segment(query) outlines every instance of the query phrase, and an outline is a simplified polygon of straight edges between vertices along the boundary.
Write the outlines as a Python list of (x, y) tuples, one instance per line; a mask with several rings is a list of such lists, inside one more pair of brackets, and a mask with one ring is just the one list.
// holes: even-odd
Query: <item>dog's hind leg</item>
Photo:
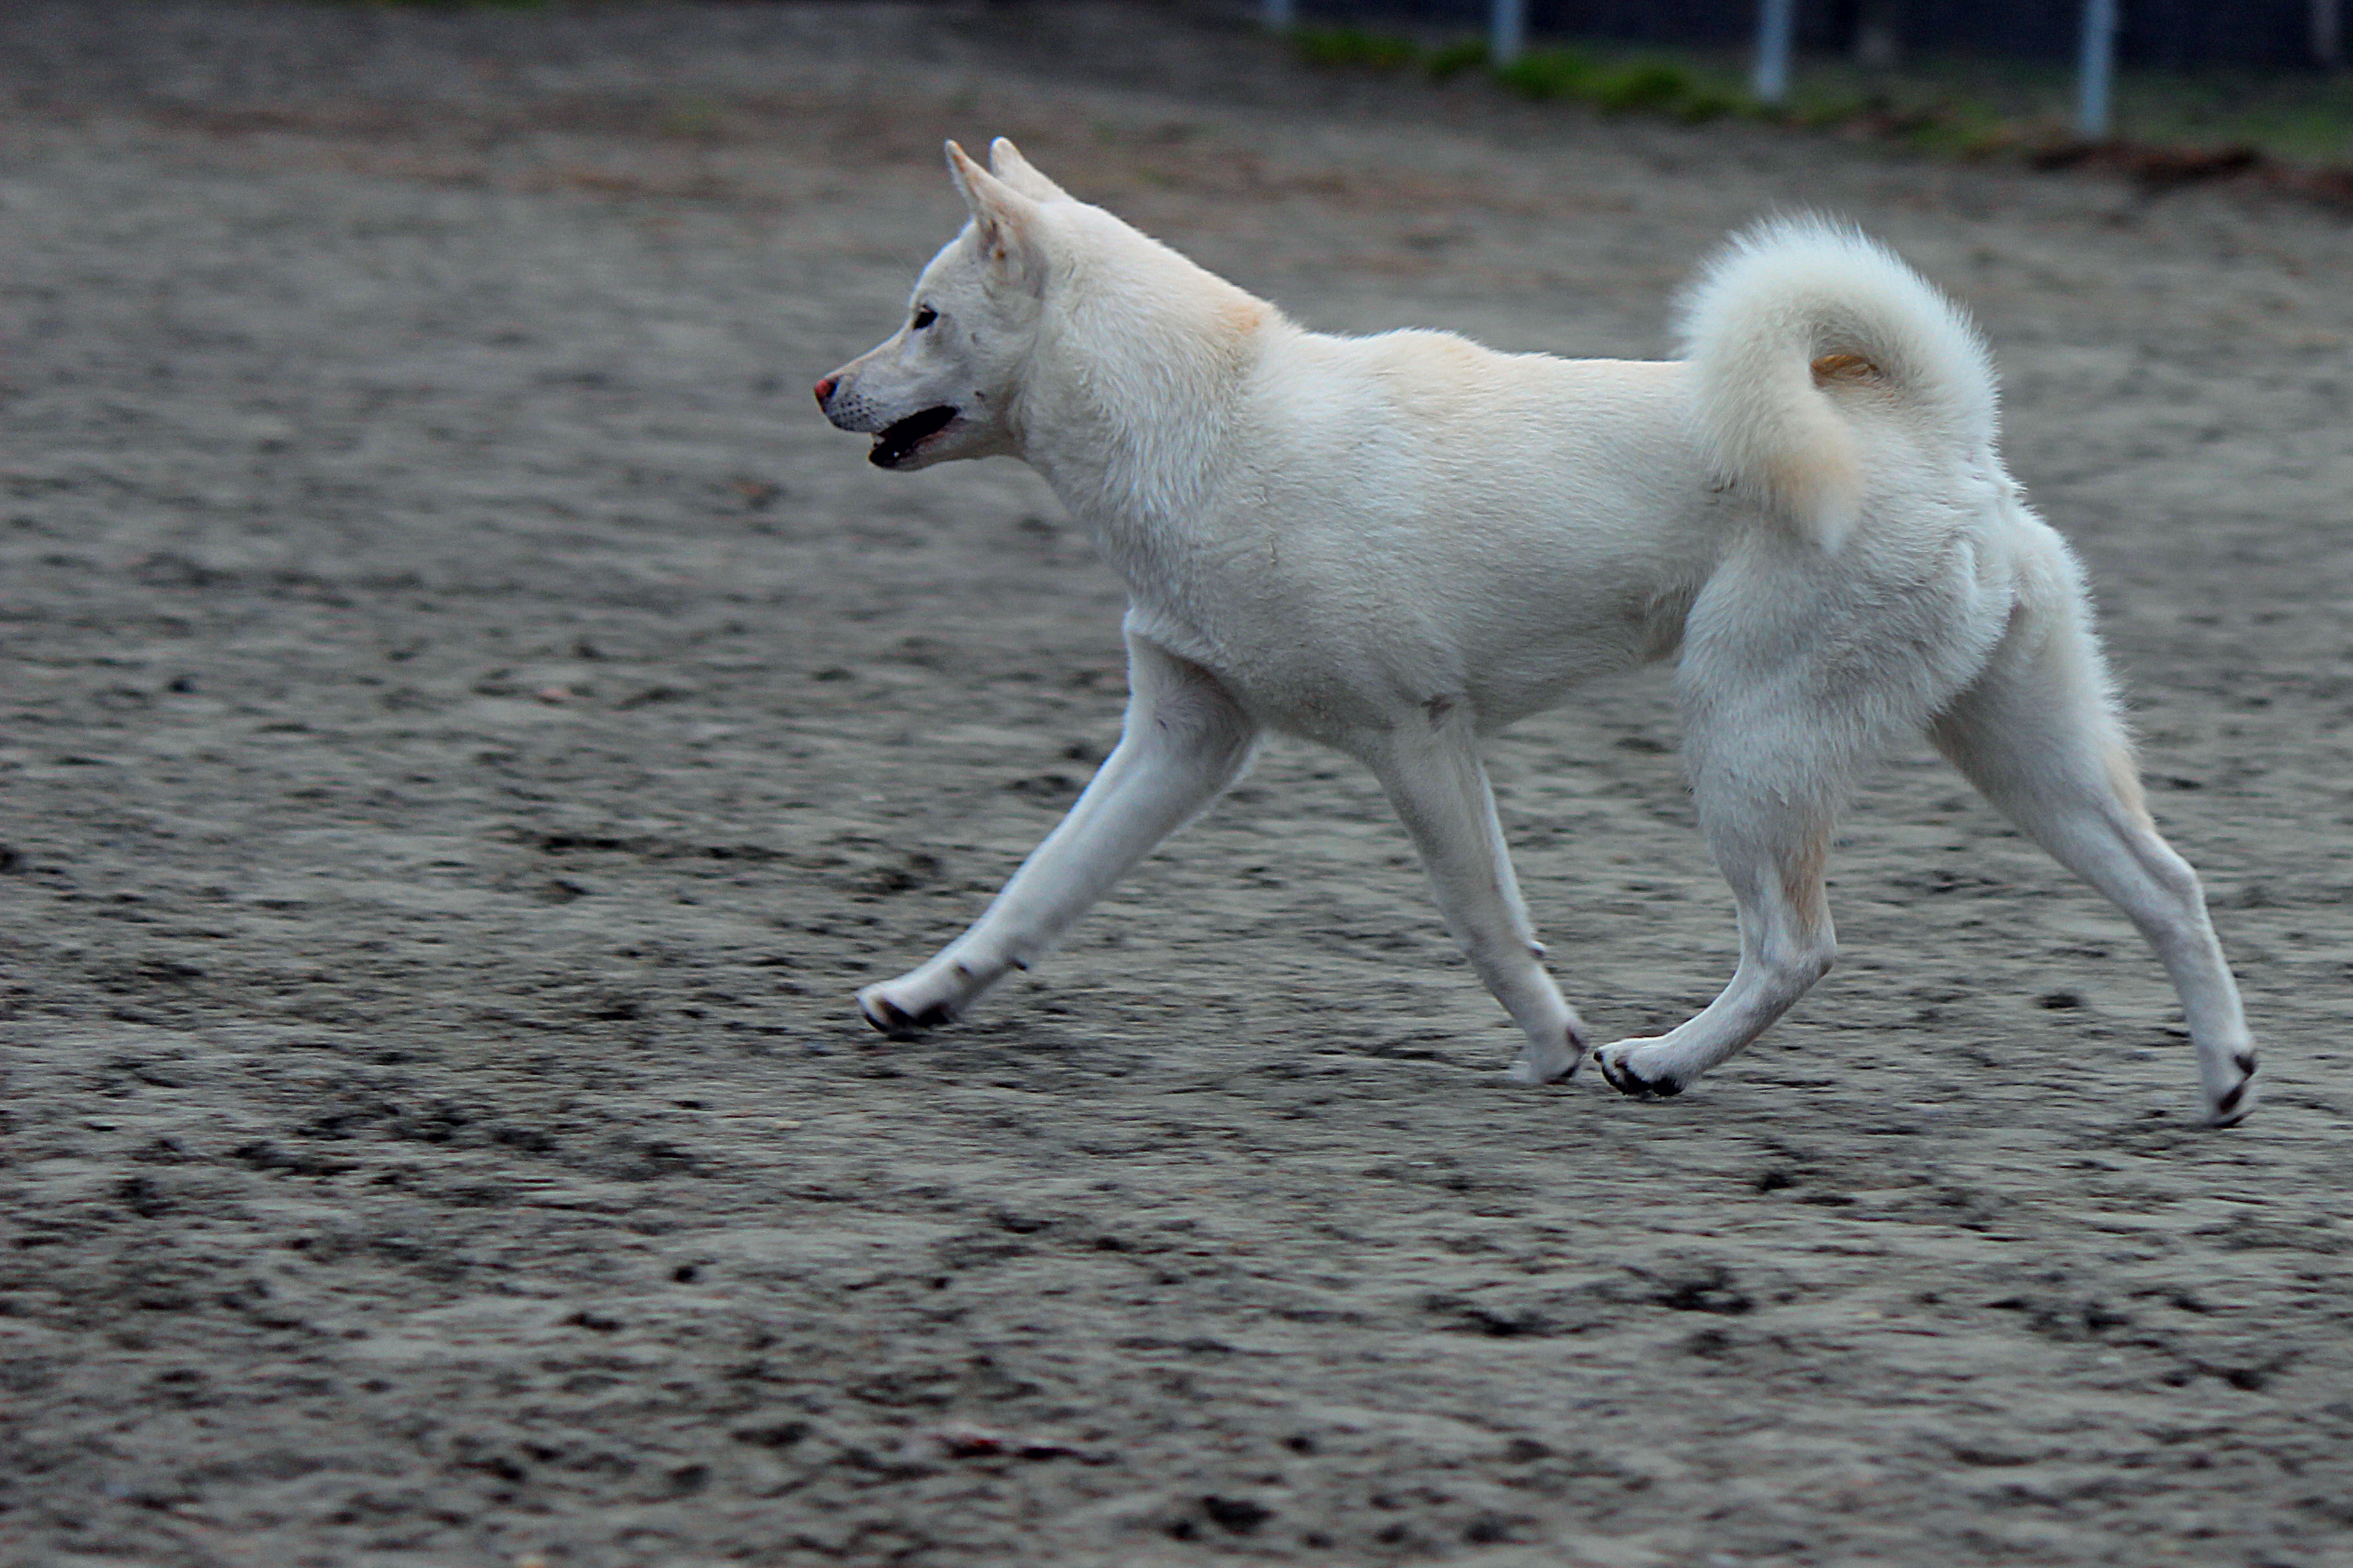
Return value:
[(2128, 739), (2116, 713), (2080, 591), (2043, 593), (2024, 604), (1984, 674), (1931, 727), (1933, 741), (1995, 805), (2062, 863), (2117, 905), (2155, 950), (2179, 994), (2198, 1059), (2205, 1110), (2213, 1125), (2232, 1125), (2253, 1109), (2256, 1056), (2233, 979), (2209, 920), (2196, 872), (2160, 837), (2146, 807)]
[(1705, 1009), (1662, 1037), (1615, 1041), (1596, 1050), (1596, 1063), (1610, 1086), (1633, 1095), (1672, 1095), (1758, 1037), (1832, 966), (1836, 935), (1827, 907), (1824, 870), (1836, 797), (1829, 788), (1781, 790), (1759, 784), (1747, 770), (1711, 760), (1694, 767), (1693, 785), (1702, 829), (1735, 896), (1741, 948), (1735, 976)]
[(1596, 1062), (1609, 1085), (1632, 1095), (1672, 1095), (1760, 1036), (1832, 966), (1836, 936), (1827, 904), (1824, 870), (1832, 825), (1863, 762), (1878, 750), (1891, 722), (1890, 670), (1907, 675), (1874, 626), (1874, 606), (1819, 569), (1801, 546), (1767, 540), (1722, 571), (1694, 605), (1676, 679), (1684, 713), (1684, 758), (1702, 833), (1735, 897), (1741, 952), (1732, 980), (1704, 1009), (1662, 1036), (1614, 1041), (1597, 1049)]
[(1208, 804), (1243, 771), (1256, 743), (1258, 729), (1213, 676), (1130, 633), (1130, 698), (1122, 739), (1063, 820), (1028, 858), (976, 923), (933, 959), (908, 973), (860, 991), (860, 1008), (875, 1029), (903, 1037), (953, 1020), (1009, 971), (1026, 969), (1146, 853)]
[(1527, 1047), (1506, 1073), (1517, 1082), (1546, 1083), (1572, 1075), (1583, 1059), (1586, 1047), (1581, 1024), (1546, 973), (1504, 840), (1472, 726), (1461, 706), (1442, 700), (1430, 704), (1430, 722), (1409, 721), (1362, 751), (1421, 854), (1442, 915), (1482, 980), (1526, 1035)]

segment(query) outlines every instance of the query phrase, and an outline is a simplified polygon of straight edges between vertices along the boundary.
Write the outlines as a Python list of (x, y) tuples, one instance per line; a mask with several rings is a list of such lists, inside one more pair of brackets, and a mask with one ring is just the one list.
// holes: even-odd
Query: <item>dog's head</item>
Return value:
[(971, 213), (969, 224), (924, 268), (911, 297), (905, 321), (892, 336), (816, 384), (816, 396), (828, 419), (841, 429), (875, 436), (870, 460), (882, 468), (912, 470), (951, 459), (1011, 453), (1018, 449), (1010, 406), (1019, 373), (1036, 339), (1046, 275), (1043, 208), (1069, 197), (1025, 161), (1010, 142), (999, 137), (991, 147), (992, 169), (984, 169), (952, 141), (945, 145), (949, 170)]

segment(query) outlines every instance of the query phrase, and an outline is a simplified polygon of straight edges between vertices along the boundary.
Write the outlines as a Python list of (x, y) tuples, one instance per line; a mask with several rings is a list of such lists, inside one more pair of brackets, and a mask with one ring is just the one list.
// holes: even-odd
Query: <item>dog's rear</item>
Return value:
[(2063, 541), (2027, 507), (1996, 455), (1996, 384), (1982, 340), (1951, 305), (1888, 251), (1852, 231), (1802, 218), (1766, 225), (1735, 240), (1688, 295), (1683, 321), (1694, 439), (1720, 482), (1746, 494), (1786, 536), (1738, 542), (1693, 608), (1678, 679), (1686, 717), (1685, 754), (1703, 826), (1740, 901), (1744, 954), (1733, 982), (1708, 1009), (1664, 1037), (1601, 1047), (1602, 1072), (1622, 1089), (1671, 1093), (1754, 1037), (1828, 968), (1834, 945), (1821, 875), (1832, 820), (1862, 767), (1891, 744), (1925, 731), (2000, 811), (2130, 916), (2170, 973), (2191, 1029), (2209, 1118), (2228, 1125), (2252, 1109), (2256, 1057), (2194, 872), (2161, 838), (2146, 809), (2128, 737), (2095, 635), (2080, 566)]

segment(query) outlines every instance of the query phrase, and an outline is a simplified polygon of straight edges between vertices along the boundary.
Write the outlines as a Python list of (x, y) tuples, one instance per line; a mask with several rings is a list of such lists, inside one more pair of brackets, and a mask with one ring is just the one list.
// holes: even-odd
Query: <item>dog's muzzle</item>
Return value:
[(897, 421), (877, 433), (869, 460), (877, 467), (892, 468), (908, 458), (924, 440), (947, 426), (958, 416), (959, 411), (955, 406), (937, 405)]

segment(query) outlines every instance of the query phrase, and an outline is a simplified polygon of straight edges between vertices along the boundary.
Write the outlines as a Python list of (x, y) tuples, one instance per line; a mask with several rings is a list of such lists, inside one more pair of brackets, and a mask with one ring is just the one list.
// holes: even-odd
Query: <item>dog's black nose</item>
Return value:
[(827, 405), (837, 387), (838, 384), (835, 378), (828, 376), (818, 382), (814, 388), (815, 396), (821, 409)]

